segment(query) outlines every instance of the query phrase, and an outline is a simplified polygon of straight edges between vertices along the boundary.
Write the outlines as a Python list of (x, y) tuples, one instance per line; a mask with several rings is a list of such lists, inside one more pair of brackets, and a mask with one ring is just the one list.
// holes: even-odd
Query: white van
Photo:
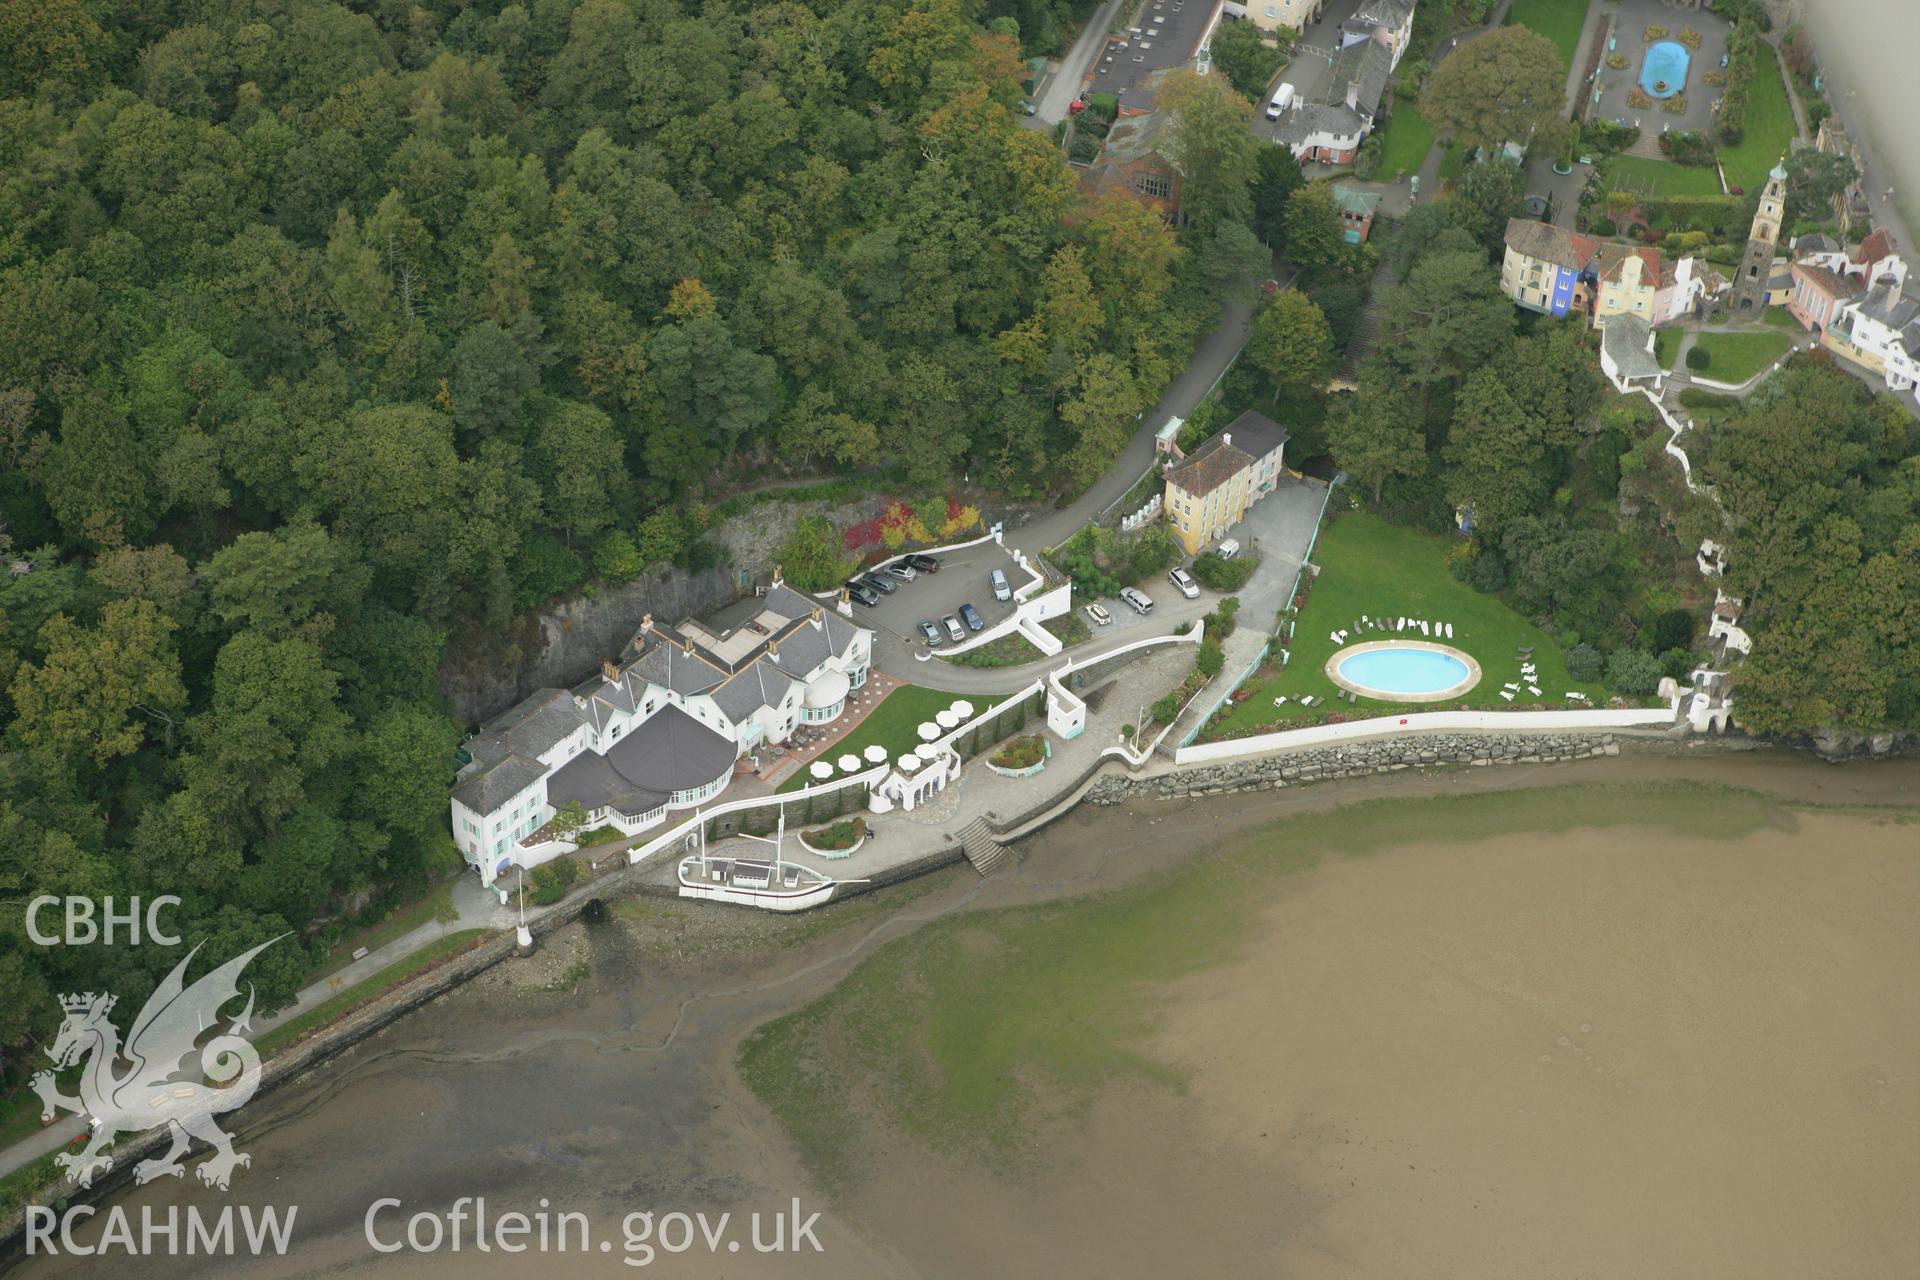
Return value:
[(1231, 560), (1239, 554), (1241, 547), (1236, 539), (1226, 539), (1220, 543), (1216, 549), (1216, 553), (1222, 560)]
[(1266, 119), (1277, 120), (1291, 104), (1295, 95), (1294, 87), (1289, 83), (1282, 83), (1275, 91), (1266, 109)]
[(1153, 609), (1153, 601), (1144, 593), (1132, 587), (1124, 587), (1119, 593), (1119, 597), (1139, 614), (1144, 616), (1150, 614)]

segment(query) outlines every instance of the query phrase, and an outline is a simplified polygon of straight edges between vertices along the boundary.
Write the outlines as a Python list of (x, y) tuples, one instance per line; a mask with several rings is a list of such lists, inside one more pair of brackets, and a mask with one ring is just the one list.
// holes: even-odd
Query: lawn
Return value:
[(1720, 146), (1719, 154), (1727, 182), (1753, 193), (1765, 186), (1769, 170), (1787, 153), (1797, 133), (1776, 53), (1770, 44), (1760, 41), (1755, 44), (1755, 66), (1748, 88), (1748, 101), (1743, 140), (1738, 146)]
[(1788, 311), (1785, 306), (1768, 305), (1762, 318), (1765, 324), (1798, 332), (1802, 331), (1800, 324)]
[(1791, 335), (1775, 331), (1760, 330), (1752, 332), (1701, 333), (1696, 340), (1696, 347), (1704, 347), (1710, 354), (1710, 367), (1695, 372), (1714, 381), (1738, 385), (1757, 374), (1782, 355), (1792, 343)]
[[(1315, 556), (1321, 568), (1299, 620), (1288, 664), (1246, 685), (1252, 693), (1202, 734), (1202, 741), (1321, 721), (1330, 712), (1353, 720), (1402, 710), (1489, 709), (1566, 705), (1561, 695), (1577, 689), (1603, 702), (1602, 686), (1572, 684), (1564, 665), (1564, 653), (1551, 637), (1494, 596), (1482, 594), (1453, 578), (1444, 561), (1455, 540), (1388, 524), (1375, 515), (1344, 515), (1324, 530)], [(1482, 666), (1482, 681), (1460, 701), (1411, 705), (1363, 698), (1357, 706), (1332, 700), (1337, 688), (1324, 673), (1324, 665), (1338, 647), (1329, 633), (1350, 627), (1362, 616), (1409, 616), (1452, 623), (1455, 635), (1445, 642), (1472, 655)], [(1535, 698), (1523, 689), (1511, 705), (1497, 696), (1504, 684), (1519, 679), (1518, 646), (1533, 646), (1542, 696)], [(1296, 700), (1304, 693), (1329, 699), (1322, 707), (1304, 708)], [(1368, 631), (1361, 638), (1384, 639), (1383, 633)], [(1283, 694), (1290, 700), (1277, 708), (1272, 700)]]
[(1379, 180), (1390, 181), (1400, 175), (1417, 173), (1431, 150), (1434, 139), (1432, 129), (1410, 96), (1396, 103), (1382, 137), (1380, 163), (1376, 175)]
[(1443, 182), (1455, 180), (1463, 173), (1466, 159), (1466, 149), (1456, 141), (1450, 141), (1444, 149), (1437, 176)]
[(1588, 0), (1513, 0), (1507, 21), (1509, 25), (1523, 25), (1552, 40), (1559, 54), (1563, 70), (1572, 66), (1588, 7)]
[(1712, 168), (1683, 166), (1668, 160), (1618, 154), (1605, 160), (1609, 189), (1632, 191), (1643, 196), (1662, 198), (1685, 196), (1717, 196), (1723, 194), (1716, 174)]
[(1667, 327), (1655, 331), (1655, 356), (1662, 369), (1672, 369), (1685, 331), (1677, 327)]
[[(920, 723), (934, 720), (937, 713), (962, 696), (971, 702), (977, 714), (998, 703), (1004, 696), (975, 693), (960, 694), (904, 684), (887, 696), (861, 724), (832, 748), (828, 757), (835, 760), (847, 753), (863, 756), (865, 747), (875, 742), (886, 747), (890, 761), (922, 744), (916, 729)], [(802, 768), (781, 785), (780, 791), (797, 790), (810, 782), (809, 769)]]

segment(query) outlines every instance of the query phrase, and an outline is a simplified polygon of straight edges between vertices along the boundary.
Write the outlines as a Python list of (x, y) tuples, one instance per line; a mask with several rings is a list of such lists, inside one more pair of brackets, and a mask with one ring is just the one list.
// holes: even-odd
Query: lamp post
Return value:
[(519, 920), (517, 928), (517, 946), (523, 950), (531, 949), (532, 943), (531, 935), (526, 923), (524, 904), (524, 881), (525, 877), (524, 866), (516, 863), (518, 886), (518, 900)]

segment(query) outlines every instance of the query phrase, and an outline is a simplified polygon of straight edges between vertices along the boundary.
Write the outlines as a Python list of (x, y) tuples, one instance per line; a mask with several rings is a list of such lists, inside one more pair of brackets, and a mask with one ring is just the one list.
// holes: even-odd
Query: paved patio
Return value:
[[(1625, 69), (1611, 69), (1603, 57), (1596, 82), (1600, 95), (1596, 111), (1599, 116), (1635, 125), (1653, 142), (1662, 131), (1709, 130), (1713, 120), (1713, 103), (1724, 94), (1724, 86), (1707, 85), (1705, 74), (1720, 70), (1720, 61), (1727, 52), (1728, 22), (1707, 10), (1683, 10), (1657, 0), (1621, 0), (1615, 7), (1614, 45), (1607, 53), (1626, 57)], [(1703, 37), (1699, 49), (1690, 51), (1687, 77), (1680, 96), (1685, 98), (1685, 111), (1669, 112), (1659, 98), (1642, 107), (1631, 106), (1626, 99), (1639, 85), (1643, 59), (1650, 44), (1643, 36), (1649, 26), (1665, 27), (1667, 34), (1656, 39), (1676, 40), (1682, 30), (1695, 30)]]

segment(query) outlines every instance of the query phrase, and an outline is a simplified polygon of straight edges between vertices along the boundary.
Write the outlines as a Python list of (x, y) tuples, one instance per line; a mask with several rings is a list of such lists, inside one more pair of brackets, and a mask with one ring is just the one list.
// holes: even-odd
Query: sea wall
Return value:
[(1115, 774), (1098, 779), (1083, 799), (1088, 804), (1114, 804), (1137, 798), (1172, 799), (1259, 789), (1272, 790), (1292, 784), (1353, 777), (1410, 769), (1560, 761), (1619, 754), (1614, 734), (1533, 734), (1521, 735), (1446, 733), (1367, 741), (1191, 767), (1140, 779)]

